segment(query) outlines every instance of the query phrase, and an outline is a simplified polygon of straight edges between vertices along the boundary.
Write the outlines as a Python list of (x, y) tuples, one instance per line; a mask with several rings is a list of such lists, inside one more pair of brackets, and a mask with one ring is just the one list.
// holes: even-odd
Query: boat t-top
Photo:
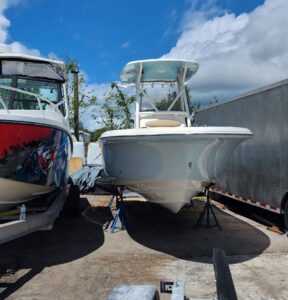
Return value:
[(22, 54), (8, 53), (7, 48), (0, 45), (0, 139), (0, 210), (8, 209), (31, 200), (39, 199), (44, 195), (59, 190), (68, 182), (68, 161), (71, 154), (72, 142), (68, 120), (68, 108), (64, 85), (65, 81), (65, 68), (63, 62)]
[(235, 148), (243, 141), (251, 137), (252, 133), (247, 128), (223, 127), (192, 127), (189, 105), (191, 106), (186, 82), (198, 71), (198, 64), (194, 62), (185, 60), (152, 59), (148, 60), (129, 62), (124, 68), (121, 74), (122, 83), (135, 86), (136, 96), (135, 128), (109, 131), (102, 134), (99, 141), (103, 156), (105, 171), (114, 184), (125, 187), (140, 194), (148, 200), (159, 204), (176, 213), (197, 194), (214, 181), (224, 168)]

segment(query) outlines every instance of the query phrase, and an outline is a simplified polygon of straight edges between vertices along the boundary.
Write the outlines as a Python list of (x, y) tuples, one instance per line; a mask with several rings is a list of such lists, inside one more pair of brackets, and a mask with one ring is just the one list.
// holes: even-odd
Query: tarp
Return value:
[(81, 193), (83, 194), (85, 193), (86, 194), (94, 191), (95, 190), (95, 186), (96, 180), (99, 175), (101, 168), (100, 164), (92, 167), (86, 166), (75, 172), (71, 175), (71, 178), (73, 182), (73, 184), (78, 185)]

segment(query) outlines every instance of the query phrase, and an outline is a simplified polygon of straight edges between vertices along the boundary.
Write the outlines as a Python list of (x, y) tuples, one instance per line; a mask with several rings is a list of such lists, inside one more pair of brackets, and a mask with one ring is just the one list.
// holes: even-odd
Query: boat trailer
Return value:
[(40, 208), (35, 209), (30, 215), (30, 210), (28, 210), (24, 219), (21, 213), (16, 215), (10, 215), (6, 213), (2, 213), (3, 217), (0, 217), (0, 221), (7, 220), (7, 222), (0, 224), (0, 244), (10, 241), (28, 234), (36, 231), (43, 230), (50, 230), (53, 228), (53, 224), (55, 220), (59, 215), (63, 207), (65, 208), (65, 212), (70, 215), (75, 215), (79, 210), (79, 190), (78, 186), (68, 184), (59, 192), (55, 199), (49, 207), (38, 209)]

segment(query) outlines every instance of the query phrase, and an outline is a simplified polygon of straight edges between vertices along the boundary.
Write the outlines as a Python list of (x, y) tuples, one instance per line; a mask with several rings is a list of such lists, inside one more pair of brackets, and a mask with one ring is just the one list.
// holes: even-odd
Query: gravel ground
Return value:
[[(152, 284), (158, 286), (160, 280), (182, 278), (187, 280), (186, 293), (187, 297), (210, 298), (216, 293), (211, 255), (214, 247), (223, 248), (229, 259), (231, 272), (239, 299), (288, 299), (288, 241), (286, 236), (268, 231), (265, 226), (230, 211), (214, 208), (223, 230), (219, 231), (217, 227), (195, 230), (193, 226), (203, 206), (203, 202), (196, 202), (195, 209), (184, 208), (179, 214), (175, 215), (151, 203), (131, 199), (126, 204), (132, 224), (127, 231), (119, 231), (112, 234), (106, 228), (112, 217), (110, 211), (106, 208), (109, 198), (101, 196), (88, 196), (81, 199), (82, 215), (74, 219), (63, 217), (57, 219), (53, 230), (38, 232), (0, 246), (0, 299), (105, 299), (117, 284)], [(170, 299), (167, 295), (162, 294), (160, 299)]]

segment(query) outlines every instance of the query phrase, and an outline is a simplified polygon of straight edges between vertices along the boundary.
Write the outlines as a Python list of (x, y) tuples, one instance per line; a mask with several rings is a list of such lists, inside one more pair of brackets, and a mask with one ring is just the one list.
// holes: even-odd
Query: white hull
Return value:
[(0, 211), (9, 209), (16, 206), (38, 197), (44, 194), (51, 192), (55, 187), (46, 186), (27, 183), (1, 178), (0, 179), (0, 186), (1, 196), (0, 207)]
[(206, 127), (185, 127), (187, 128), (135, 129), (105, 132), (100, 139), (100, 145), (102, 149), (105, 172), (113, 179), (115, 184), (124, 186), (144, 196), (147, 200), (159, 204), (176, 213), (186, 204), (190, 202), (192, 197), (215, 179), (223, 170), (230, 156), (239, 143), (251, 136), (251, 131), (242, 128)]
[(204, 182), (193, 180), (189, 180), (185, 179), (181, 180), (171, 179), (173, 180), (166, 180), (150, 181), (138, 183), (129, 183), (129, 189), (140, 194), (152, 203), (156, 203), (175, 213), (177, 213), (185, 204), (189, 204), (192, 197), (199, 193), (202, 189), (208, 182)]

